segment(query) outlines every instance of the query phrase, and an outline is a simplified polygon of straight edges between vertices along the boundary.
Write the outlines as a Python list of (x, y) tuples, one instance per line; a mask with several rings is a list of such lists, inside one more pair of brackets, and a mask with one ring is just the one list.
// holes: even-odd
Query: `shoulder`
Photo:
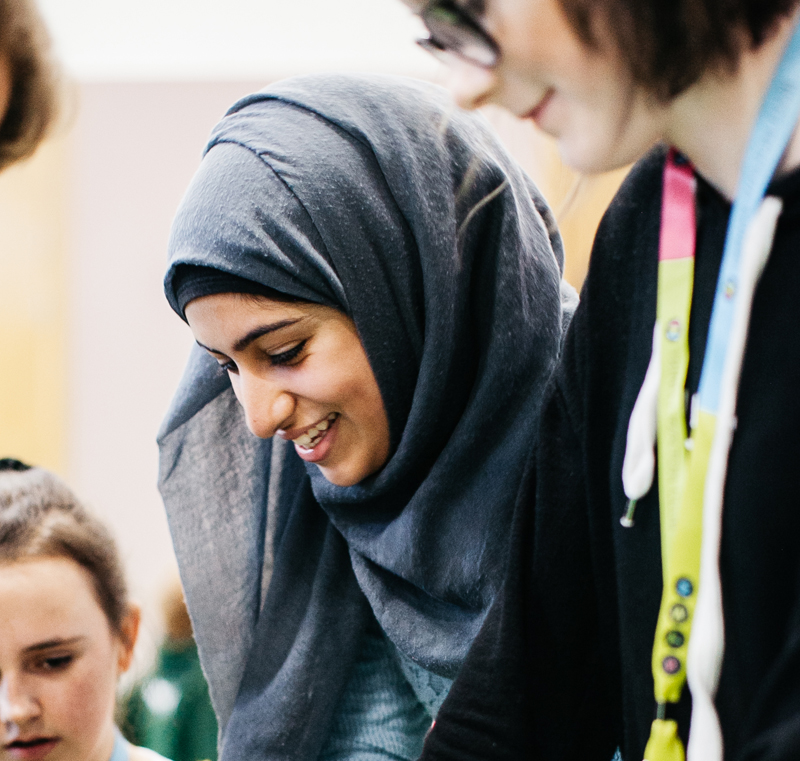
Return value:
[(129, 744), (129, 748), (128, 761), (170, 761), (168, 759), (156, 752), (147, 748), (142, 747)]
[(634, 165), (611, 202), (601, 222), (598, 232), (598, 239), (604, 236), (616, 236), (634, 233), (634, 221), (657, 222), (660, 217), (661, 190), (664, 164), (667, 150), (665, 146), (659, 144)]
[[(595, 237), (587, 280), (588, 290), (606, 291), (610, 288), (626, 287), (634, 283), (641, 284), (643, 273), (640, 269), (652, 258), (649, 254), (657, 250), (660, 221), (663, 170), (667, 148), (661, 145), (650, 151), (647, 155), (634, 165), (610, 204), (601, 221)], [(585, 290), (582, 298), (588, 295)]]
[(572, 321), (562, 363), (567, 371), (560, 373), (566, 396), (576, 400), (582, 408), (590, 365), (596, 382), (601, 367), (606, 369), (605, 377), (610, 385), (599, 384), (606, 391), (619, 381), (620, 370), (625, 366), (632, 340), (637, 346), (641, 339), (645, 345), (652, 339), (652, 326), (655, 313), (662, 177), (667, 148), (659, 146), (652, 150), (633, 167), (610, 204), (598, 228), (593, 245), (588, 272), (581, 294), (581, 302)]

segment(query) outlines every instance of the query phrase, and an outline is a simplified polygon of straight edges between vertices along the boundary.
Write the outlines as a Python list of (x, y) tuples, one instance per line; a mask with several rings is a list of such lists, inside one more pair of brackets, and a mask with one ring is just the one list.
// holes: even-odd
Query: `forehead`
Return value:
[(96, 633), (97, 627), (104, 631), (109, 629), (105, 616), (96, 599), (88, 573), (74, 561), (62, 558), (39, 558), (0, 564), (0, 654), (4, 658), (17, 651), (38, 643), (59, 639), (64, 639)]

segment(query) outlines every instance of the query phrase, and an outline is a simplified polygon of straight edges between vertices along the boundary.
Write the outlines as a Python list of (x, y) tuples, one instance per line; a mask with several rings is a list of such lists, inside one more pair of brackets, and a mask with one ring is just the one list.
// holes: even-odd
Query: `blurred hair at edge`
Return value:
[(130, 667), (141, 615), (137, 605), (129, 601), (123, 568), (113, 538), (103, 524), (90, 514), (58, 477), (47, 471), (8, 458), (0, 461), (0, 760), (5, 761), (108, 761), (119, 743), (131, 761), (159, 761), (152, 752), (127, 745), (118, 735), (113, 721), (118, 677)]
[[(725, 157), (734, 169), (726, 169), (716, 178), (714, 162), (722, 163), (722, 157), (706, 157), (722, 146), (707, 146), (709, 132), (724, 129), (723, 108), (729, 123), (753, 122), (764, 89), (791, 30), (799, 0), (525, 0), (480, 0), (471, 17), (496, 43), (501, 54), (495, 67), (486, 68), (449, 56), (448, 85), (459, 104), (469, 109), (496, 102), (522, 117), (531, 119), (556, 139), (564, 161), (580, 171), (591, 173), (621, 167), (638, 159), (659, 140), (674, 145), (690, 156), (700, 172), (731, 197), (730, 179), (738, 168), (737, 156)], [(413, 10), (422, 11), (427, 4), (424, 0), (404, 0)], [(736, 110), (736, 100), (748, 102)]]
[(17, 161), (30, 156), (45, 136), (55, 120), (58, 108), (58, 80), (57, 69), (51, 57), (50, 39), (35, 4), (30, 0), (0, 0), (0, 170)]

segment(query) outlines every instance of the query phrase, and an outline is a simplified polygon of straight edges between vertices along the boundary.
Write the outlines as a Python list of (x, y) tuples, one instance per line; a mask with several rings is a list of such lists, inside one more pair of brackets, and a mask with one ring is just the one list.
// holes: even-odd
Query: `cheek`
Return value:
[(89, 664), (83, 664), (62, 681), (53, 684), (48, 692), (48, 704), (46, 708), (46, 720), (54, 730), (58, 730), (71, 745), (93, 748), (113, 718), (113, 712), (116, 690), (116, 671), (113, 659), (109, 658)]

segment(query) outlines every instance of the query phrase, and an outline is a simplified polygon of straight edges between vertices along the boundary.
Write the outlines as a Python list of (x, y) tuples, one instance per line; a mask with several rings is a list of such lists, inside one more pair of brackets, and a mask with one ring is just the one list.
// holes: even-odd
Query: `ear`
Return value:
[(127, 671), (131, 664), (133, 657), (134, 650), (138, 637), (139, 628), (141, 620), (141, 608), (136, 602), (129, 602), (127, 610), (121, 622), (118, 638), (119, 643), (118, 658), (118, 672), (121, 674)]

